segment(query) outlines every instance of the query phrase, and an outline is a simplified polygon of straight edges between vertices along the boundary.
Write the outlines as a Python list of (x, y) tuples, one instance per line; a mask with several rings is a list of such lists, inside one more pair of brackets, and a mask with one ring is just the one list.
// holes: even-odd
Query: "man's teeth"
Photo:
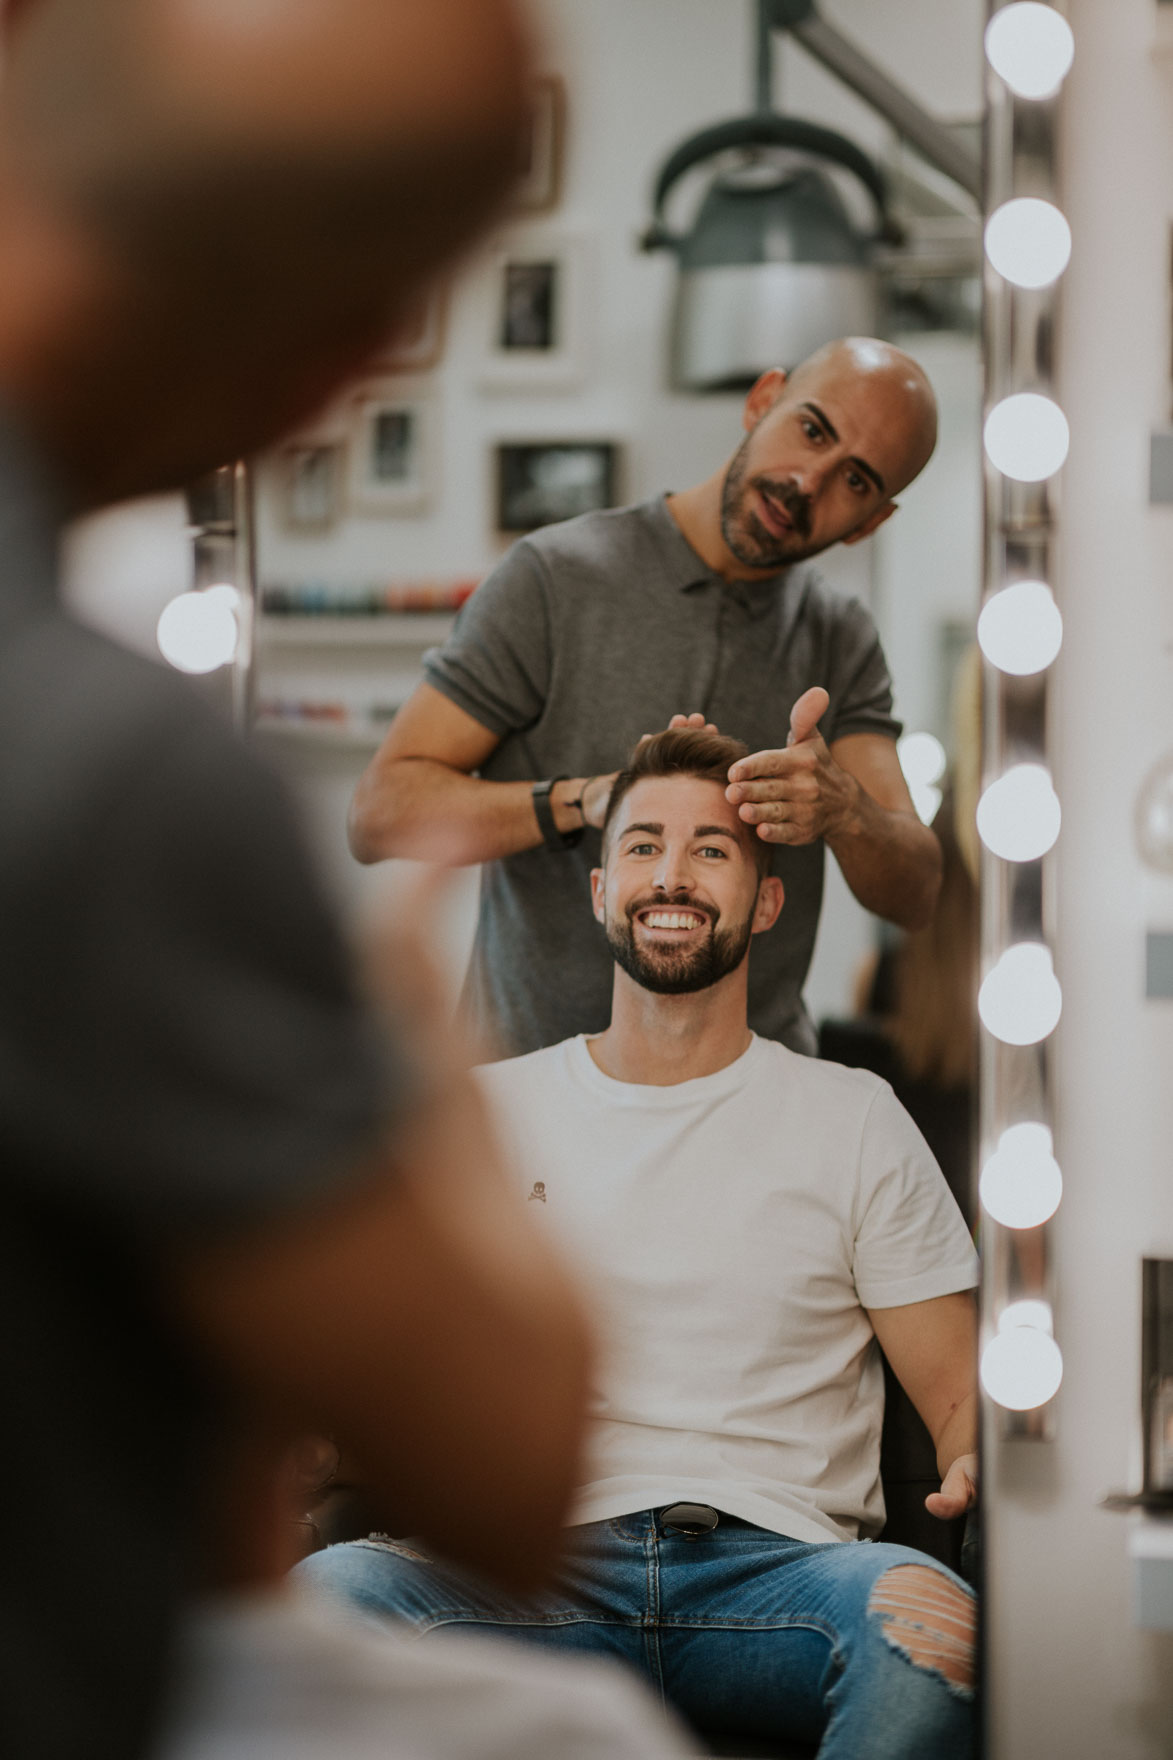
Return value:
[(645, 914), (643, 919), (647, 926), (655, 928), (686, 929), (696, 926), (704, 921), (703, 917), (694, 913), (686, 913), (656, 911)]

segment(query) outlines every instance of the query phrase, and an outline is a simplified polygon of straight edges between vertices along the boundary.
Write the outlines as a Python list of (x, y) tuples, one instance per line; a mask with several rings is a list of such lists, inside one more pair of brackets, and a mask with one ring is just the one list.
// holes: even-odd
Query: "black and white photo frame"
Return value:
[(413, 514), (425, 511), (433, 494), (436, 413), (434, 397), (428, 384), (403, 379), (370, 386), (355, 400), (349, 444), (348, 506), (360, 514)]
[(502, 534), (515, 535), (585, 513), (617, 505), (619, 497), (620, 447), (612, 440), (563, 438), (548, 440), (500, 441), (494, 448), (494, 509), (496, 529)]
[(553, 228), (533, 228), (514, 234), (492, 257), (484, 273), (481, 301), (482, 355), (478, 381), (482, 389), (523, 394), (532, 391), (573, 389), (583, 381), (587, 364), (587, 319), (590, 297), (591, 254), (584, 236)]

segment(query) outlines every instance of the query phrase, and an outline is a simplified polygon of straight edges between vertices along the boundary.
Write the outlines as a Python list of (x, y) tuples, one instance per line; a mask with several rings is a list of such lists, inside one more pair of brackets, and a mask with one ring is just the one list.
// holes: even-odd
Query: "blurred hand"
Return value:
[(952, 1520), (962, 1515), (977, 1502), (978, 1458), (975, 1453), (959, 1456), (949, 1467), (939, 1492), (931, 1494), (925, 1500), (926, 1509), (940, 1520)]

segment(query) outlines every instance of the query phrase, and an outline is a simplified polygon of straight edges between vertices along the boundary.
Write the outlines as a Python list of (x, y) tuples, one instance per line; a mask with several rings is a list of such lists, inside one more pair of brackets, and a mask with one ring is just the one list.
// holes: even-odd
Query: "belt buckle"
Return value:
[(679, 1502), (663, 1508), (660, 1512), (660, 1522), (665, 1529), (690, 1541), (694, 1541), (717, 1528), (720, 1520), (719, 1512), (710, 1505), (688, 1502)]

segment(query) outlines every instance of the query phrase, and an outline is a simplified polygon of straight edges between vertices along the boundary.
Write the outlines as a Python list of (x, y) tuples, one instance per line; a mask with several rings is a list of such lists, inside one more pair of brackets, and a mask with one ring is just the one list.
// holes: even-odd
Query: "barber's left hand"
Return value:
[(829, 706), (829, 695), (822, 687), (812, 687), (799, 698), (792, 709), (789, 740), (786, 748), (757, 752), (731, 765), (726, 798), (739, 809), (740, 818), (757, 826), (757, 835), (765, 841), (802, 846), (849, 828), (858, 810), (860, 784), (833, 759), (816, 725)]
[(940, 1492), (931, 1494), (925, 1500), (926, 1509), (940, 1520), (950, 1520), (959, 1517), (977, 1502), (978, 1458), (975, 1453), (960, 1456), (954, 1460), (944, 1478)]

